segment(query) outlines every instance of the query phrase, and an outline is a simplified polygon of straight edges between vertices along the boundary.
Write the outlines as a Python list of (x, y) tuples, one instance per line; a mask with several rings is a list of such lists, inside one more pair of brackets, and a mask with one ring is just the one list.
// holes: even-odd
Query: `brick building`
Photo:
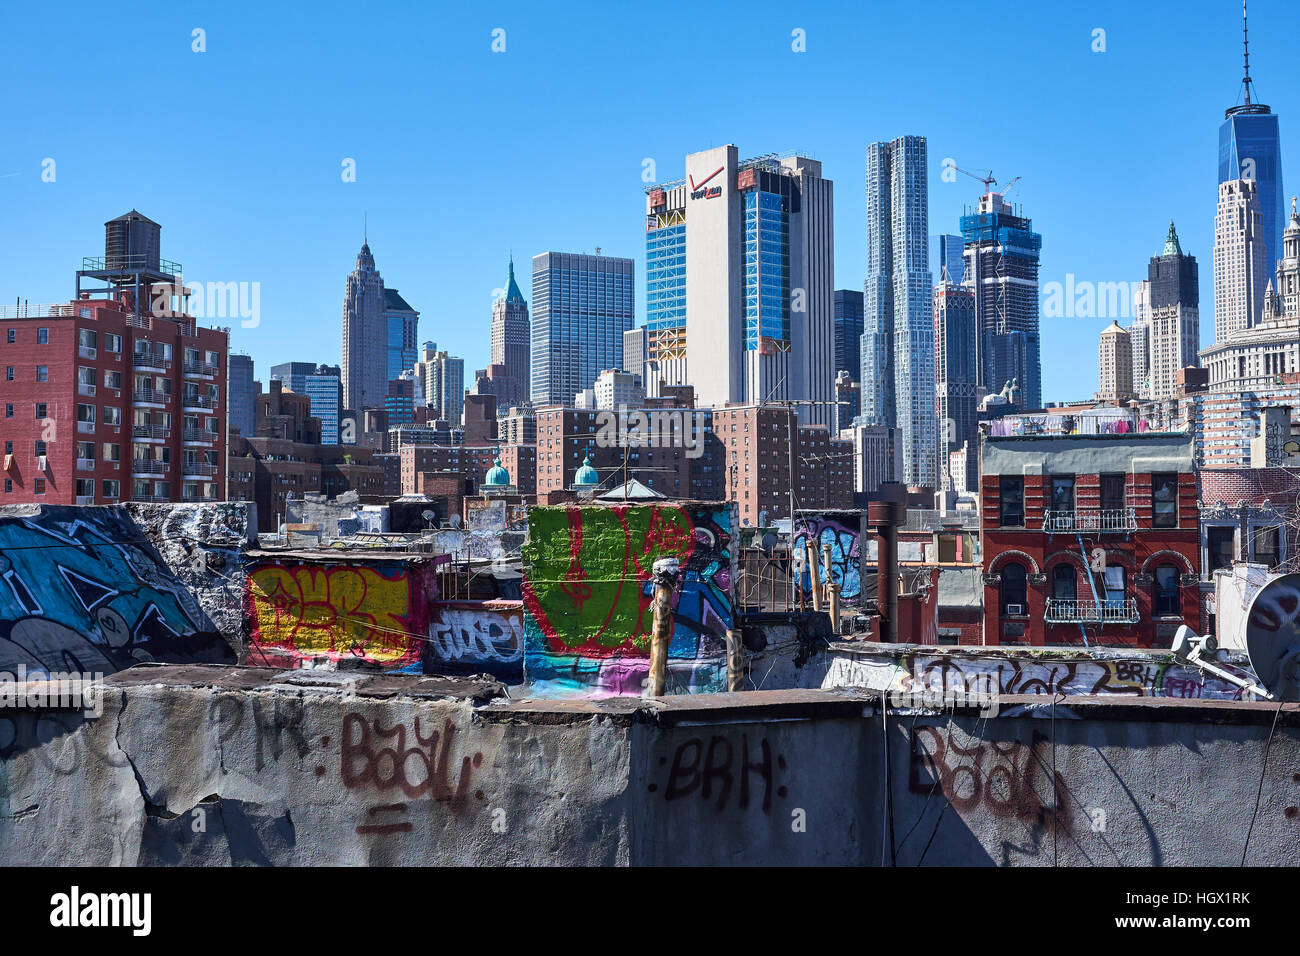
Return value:
[[(776, 405), (724, 406), (713, 410), (713, 431), (723, 451), (724, 498), (737, 502), (740, 524), (755, 527), (771, 523), (774, 519), (790, 517), (790, 437), (791, 415), (787, 407)], [(795, 490), (795, 509), (830, 510), (852, 508), (854, 487), (854, 442), (833, 437), (824, 425), (798, 426), (796, 421), (794, 456), (798, 481)]]
[(984, 639), (986, 644), (1169, 646), (1179, 624), (1200, 625), (1198, 494), (1191, 434), (1147, 433), (1136, 434), (981, 437), (981, 521), (985, 620)]

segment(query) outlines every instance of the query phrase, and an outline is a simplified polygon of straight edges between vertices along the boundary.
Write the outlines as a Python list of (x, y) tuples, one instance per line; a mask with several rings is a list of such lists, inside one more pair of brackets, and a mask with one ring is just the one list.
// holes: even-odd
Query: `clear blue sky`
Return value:
[[(1141, 278), (1172, 217), (1201, 270), (1202, 342), (1210, 341), (1217, 131), (1224, 109), (1238, 100), (1241, 69), (1240, 6), (1235, 0), (1091, 4), (854, 3), (802, 6), (754, 1), (742, 4), (319, 3), (308, 6), (259, 3), (3, 4), (3, 134), (0, 138), (0, 303), (66, 301), (82, 256), (102, 254), (103, 222), (134, 207), (163, 224), (163, 256), (184, 263), (187, 280), (261, 283), (261, 325), (233, 331), (232, 348), (253, 354), (259, 378), (277, 361), (338, 362), (342, 295), (368, 212), (370, 244), (385, 280), (421, 311), (420, 336), (465, 357), (468, 371), (486, 364), (491, 303), (513, 249), (526, 295), (532, 254), (549, 249), (632, 256), (637, 260), (637, 321), (644, 321), (642, 162), (652, 157), (660, 180), (677, 179), (687, 152), (734, 141), (743, 156), (799, 149), (820, 160), (836, 185), (836, 286), (861, 289), (864, 271), (864, 146), (909, 132), (930, 138), (930, 232), (955, 232), (962, 207), (978, 198), (976, 181), (941, 182), (940, 160), (1021, 180), (1014, 196), (1043, 235), (1042, 280), (1130, 281)], [(1292, 5), (1279, 0), (1251, 3), (1251, 63), (1259, 97), (1281, 115), (1284, 156), (1300, 148)], [(1043, 320), (1044, 395), (1047, 400), (1086, 397), (1096, 389), (1096, 338), (1107, 319)], [(357, 160), (357, 182), (340, 181), (344, 157)], [(206, 30), (206, 53), (191, 52), (193, 28)], [(1300, 169), (1286, 165), (1287, 192), (1300, 191)], [(506, 30), (506, 53), (491, 52), (493, 29)], [(793, 29), (805, 30), (807, 52), (791, 52)], [(55, 183), (40, 179), (46, 157), (56, 160)], [(1095, 28), (1105, 29), (1106, 52), (1091, 51)]]

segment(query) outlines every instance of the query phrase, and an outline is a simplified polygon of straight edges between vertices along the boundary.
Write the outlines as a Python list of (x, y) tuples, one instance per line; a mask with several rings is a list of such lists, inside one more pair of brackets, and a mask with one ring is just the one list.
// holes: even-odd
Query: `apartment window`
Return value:
[(4, 489), (5, 493), (12, 493), (13, 488), (13, 484), (11, 479), (5, 479), (4, 484)]
[(49, 344), (49, 328), (38, 328), (37, 333), (37, 344)]
[(1153, 527), (1160, 528), (1174, 528), (1178, 525), (1177, 504), (1177, 475), (1173, 473), (1158, 473), (1152, 475), (1152, 493)]
[(78, 421), (91, 424), (95, 423), (96, 419), (96, 406), (88, 404), (78, 404)]
[(13, 441), (11, 440), (4, 443), (4, 452), (7, 456), (13, 453)]
[(105, 350), (111, 353), (122, 353), (122, 340), (120, 335), (109, 333), (105, 333)]
[(1074, 476), (1053, 476), (1051, 480), (1051, 510), (1060, 513), (1070, 513), (1074, 511), (1075, 498), (1074, 491), (1075, 481)]
[(36, 478), (33, 483), (33, 493), (36, 495), (44, 495), (46, 492), (46, 484), (45, 479)]
[(1154, 575), (1153, 596), (1153, 613), (1158, 616), (1181, 616), (1181, 603), (1179, 593), (1179, 575), (1176, 567), (1171, 564), (1163, 564), (1156, 567)]
[(1060, 564), (1053, 570), (1052, 579), (1052, 596), (1055, 601), (1065, 601), (1072, 602), (1077, 599), (1077, 577), (1074, 567), (1070, 564)]
[(47, 455), (47, 443), (43, 440), (34, 440), (34, 454), (39, 457)]
[(1103, 575), (1106, 604), (1111, 606), (1122, 605), (1126, 595), (1126, 569), (1120, 565), (1108, 564)]
[(119, 370), (105, 370), (104, 375), (104, 384), (106, 388), (120, 389), (122, 386), (122, 372)]
[(38, 365), (36, 368), (36, 382), (48, 382), (48, 366), (42, 365)]
[(1027, 581), (1025, 568), (1021, 564), (1009, 563), (1001, 571), (1000, 610), (1001, 615), (1015, 614), (1019, 615), (1026, 613), (1027, 595), (1026, 585)]
[(104, 406), (104, 422), (108, 425), (120, 425), (122, 422), (122, 409), (112, 406)]
[(93, 500), (94, 494), (94, 479), (76, 479), (76, 494), (77, 498), (87, 498)]
[(16, 341), (16, 330), (11, 328), (7, 330), (7, 344), (14, 344)]
[(48, 417), (48, 408), (47, 403), (35, 403), (35, 418), (38, 420), (44, 419)]
[(999, 480), (999, 506), (1000, 526), (1005, 527), (1022, 527), (1024, 523), (1024, 497), (1023, 478), (1019, 477), (1003, 476)]
[(1252, 528), (1252, 537), (1253, 552), (1252, 559), (1255, 563), (1265, 564), (1271, 569), (1278, 567), (1281, 563), (1280, 542), (1280, 526), (1267, 526)]
[(13, 381), (15, 377), (15, 370), (13, 366), (8, 366), (10, 367), (6, 367), (6, 381)]
[(102, 497), (109, 499), (116, 499), (120, 497), (120, 482), (117, 480), (109, 480), (107, 479), (102, 481)]
[(1101, 476), (1100, 503), (1102, 511), (1121, 511), (1126, 507), (1125, 492), (1125, 474), (1106, 474)]
[(121, 458), (121, 447), (119, 443), (103, 443), (103, 460), (106, 462), (120, 462)]
[(14, 405), (11, 403), (6, 403), (5, 408), (5, 417), (10, 418), (14, 417)]

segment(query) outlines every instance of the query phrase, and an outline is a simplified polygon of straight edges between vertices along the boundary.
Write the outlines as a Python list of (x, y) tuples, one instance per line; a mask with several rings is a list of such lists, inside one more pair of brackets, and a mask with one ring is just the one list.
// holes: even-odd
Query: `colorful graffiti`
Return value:
[(487, 672), (502, 680), (522, 677), (524, 650), (523, 608), (521, 603), (500, 601), (476, 602), (446, 602), (438, 608), (437, 617), (430, 625), (426, 657), (425, 672), (476, 673)]
[(124, 509), (49, 506), (33, 513), (0, 515), (0, 671), (13, 672), (22, 664), (31, 676), (56, 672), (112, 673), (143, 661), (234, 663), (236, 655)]
[[(840, 600), (847, 605), (860, 605), (862, 598), (863, 569), (865, 556), (861, 549), (863, 537), (863, 512), (843, 511), (818, 514), (800, 514), (796, 516), (794, 542), (797, 554), (806, 555), (808, 541), (813, 541), (818, 563), (818, 580), (822, 579), (823, 546), (831, 544), (831, 571), (834, 582), (840, 585)], [(805, 561), (798, 583), (806, 598), (811, 597), (812, 577)]]
[(379, 561), (359, 559), (347, 564), (289, 559), (280, 561), (258, 558), (247, 569), (246, 609), (250, 622), (249, 664), (295, 667), (322, 657), (332, 661), (352, 656), (379, 664), (387, 669), (420, 671), (428, 624), (429, 607), (438, 598), (433, 563), (427, 560)]
[(624, 506), (556, 506), (529, 509), (529, 534), (524, 546), (525, 671), (530, 681), (562, 680), (576, 689), (612, 694), (640, 693), (647, 669), (653, 615), (651, 570), (656, 559), (674, 557), (683, 572), (673, 597), (674, 627), (669, 650), (670, 686), (693, 691), (717, 689), (720, 674), (725, 676), (725, 636), (733, 621), (734, 553), (730, 543), (734, 523), (730, 504), (698, 505), (657, 504)]
[[(1099, 658), (1087, 657), (1044, 657), (1040, 659), (1017, 658), (991, 651), (979, 656), (907, 653), (898, 656), (883, 650), (879, 655), (858, 653), (833, 659), (822, 687), (861, 687), (905, 693), (928, 693), (939, 695), (951, 691), (975, 695), (1017, 695), (1058, 693), (1070, 695), (1113, 695), (1191, 699), (1242, 700), (1243, 690), (1230, 682), (1182, 665), (1165, 656)], [(1219, 664), (1233, 673), (1253, 679), (1247, 670), (1230, 664)]]

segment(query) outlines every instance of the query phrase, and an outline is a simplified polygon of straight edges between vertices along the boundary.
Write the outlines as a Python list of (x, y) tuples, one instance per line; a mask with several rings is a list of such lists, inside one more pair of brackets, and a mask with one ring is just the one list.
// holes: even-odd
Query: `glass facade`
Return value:
[(1282, 255), (1282, 231), (1287, 220), (1285, 205), (1280, 144), (1279, 117), (1275, 114), (1262, 111), (1268, 108), (1256, 106), (1261, 112), (1244, 112), (1227, 117), (1219, 128), (1218, 183), (1241, 179), (1253, 179), (1257, 184), (1266, 244), (1268, 248), (1267, 271), (1271, 276), (1276, 262)]
[(778, 343), (787, 347), (790, 339), (789, 238), (789, 214), (782, 197), (775, 193), (752, 191), (744, 194), (744, 236), (743, 289), (746, 338), (745, 347), (749, 351), (763, 350), (764, 346)]
[(686, 327), (686, 225), (682, 223), (647, 230), (646, 240), (647, 300), (647, 327), (651, 330)]

